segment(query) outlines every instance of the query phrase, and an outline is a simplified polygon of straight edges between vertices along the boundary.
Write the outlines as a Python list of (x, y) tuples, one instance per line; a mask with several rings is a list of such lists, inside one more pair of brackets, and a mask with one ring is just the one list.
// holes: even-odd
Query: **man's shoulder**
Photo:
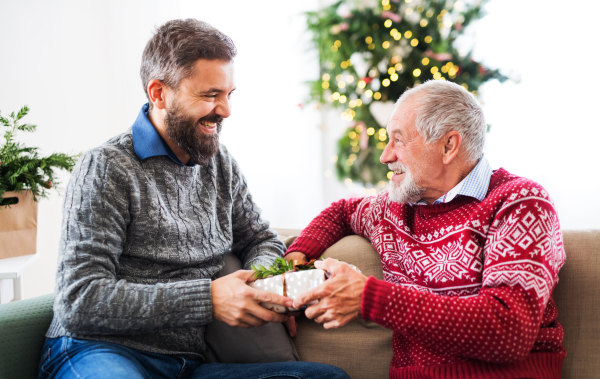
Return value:
[(139, 165), (139, 159), (135, 153), (133, 146), (131, 135), (131, 129), (111, 138), (101, 145), (91, 149), (84, 153), (78, 163), (79, 168), (75, 170), (74, 175), (107, 175), (109, 176), (118, 175), (119, 177), (130, 176), (135, 167)]
[(101, 145), (87, 151), (83, 156), (93, 157), (94, 159), (109, 160), (116, 159), (120, 161), (136, 159), (137, 157), (134, 150), (131, 129), (127, 131), (119, 134), (111, 138)]
[(540, 184), (530, 179), (513, 174), (502, 168), (494, 171), (492, 175), (490, 189), (485, 199), (496, 200), (502, 202), (520, 202), (528, 200), (542, 200), (554, 205), (546, 189)]

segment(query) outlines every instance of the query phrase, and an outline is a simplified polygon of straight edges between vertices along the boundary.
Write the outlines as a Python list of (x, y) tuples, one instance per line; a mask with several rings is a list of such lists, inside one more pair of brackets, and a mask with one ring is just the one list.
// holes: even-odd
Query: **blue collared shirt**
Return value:
[[(167, 156), (176, 163), (182, 166), (186, 166), (179, 160), (175, 154), (153, 126), (148, 117), (148, 112), (149, 106), (147, 102), (142, 107), (135, 122), (132, 127), (132, 138), (135, 152), (139, 159), (143, 160), (150, 157), (163, 155)], [(193, 166), (195, 165), (190, 158), (188, 162), (187, 166)]]
[[(450, 202), (459, 195), (472, 197), (482, 201), (488, 190), (489, 185), (492, 173), (492, 170), (488, 160), (483, 156), (475, 167), (462, 181), (445, 194), (436, 200), (433, 204), (438, 204)], [(429, 205), (423, 199), (414, 204), (421, 205)]]

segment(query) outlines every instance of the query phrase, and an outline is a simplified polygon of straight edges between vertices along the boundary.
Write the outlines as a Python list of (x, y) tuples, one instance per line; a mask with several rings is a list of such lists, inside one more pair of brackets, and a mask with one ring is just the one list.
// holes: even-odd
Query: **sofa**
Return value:
[[(564, 241), (567, 259), (559, 275), (559, 283), (553, 295), (559, 310), (559, 319), (565, 330), (564, 344), (567, 351), (562, 373), (562, 378), (600, 378), (600, 230), (584, 231), (564, 231)], [(392, 357), (392, 332), (376, 324), (358, 319), (339, 329), (326, 330), (320, 325), (301, 316), (298, 320), (299, 328), (295, 342), (298, 353), (302, 360), (326, 363), (341, 367), (354, 379), (366, 379), (387, 378), (389, 365)], [(46, 331), (52, 318), (53, 294), (0, 305), (0, 379), (23, 379), (36, 378), (40, 353)], [(369, 241), (359, 236), (348, 236), (324, 252), (324, 257), (333, 257), (355, 265), (366, 275), (373, 275), (381, 280), (382, 274), (379, 257)], [(289, 245), (299, 230), (279, 229), (280, 238)]]

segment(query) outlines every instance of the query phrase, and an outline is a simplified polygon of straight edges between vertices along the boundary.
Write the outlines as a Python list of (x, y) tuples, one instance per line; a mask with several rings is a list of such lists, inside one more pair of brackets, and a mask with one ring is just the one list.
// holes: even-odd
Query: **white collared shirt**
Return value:
[[(459, 195), (473, 197), (481, 201), (485, 196), (487, 192), (492, 174), (492, 170), (488, 160), (483, 156), (472, 171), (459, 183), (449, 191), (436, 200), (433, 204), (438, 204), (450, 202)], [(419, 202), (409, 204), (424, 205), (429, 205), (425, 200), (421, 199)]]

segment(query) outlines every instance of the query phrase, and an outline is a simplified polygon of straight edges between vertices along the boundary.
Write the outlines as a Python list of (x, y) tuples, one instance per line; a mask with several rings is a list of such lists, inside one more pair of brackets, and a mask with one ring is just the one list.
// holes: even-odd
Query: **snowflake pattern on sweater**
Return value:
[(546, 191), (534, 182), (499, 169), (492, 176), (487, 194), (483, 201), (464, 196), (445, 204), (425, 205), (398, 204), (390, 201), (387, 192), (371, 197), (343, 200), (333, 204), (312, 221), (288, 250), (304, 252), (310, 258), (316, 258), (328, 247), (346, 235), (357, 234), (369, 239), (381, 257), (384, 281), (370, 277), (363, 293), (361, 314), (363, 318), (372, 320), (394, 331), (394, 356), (390, 373), (391, 377), (412, 377), (418, 373), (443, 377), (451, 371), (461, 377), (474, 377), (491, 369), (485, 365), (502, 363), (502, 368), (495, 368), (498, 377), (560, 377), (560, 365), (565, 355), (562, 345), (563, 331), (557, 320), (557, 311), (551, 296), (558, 279), (558, 273), (566, 258), (557, 214), (552, 201)]

